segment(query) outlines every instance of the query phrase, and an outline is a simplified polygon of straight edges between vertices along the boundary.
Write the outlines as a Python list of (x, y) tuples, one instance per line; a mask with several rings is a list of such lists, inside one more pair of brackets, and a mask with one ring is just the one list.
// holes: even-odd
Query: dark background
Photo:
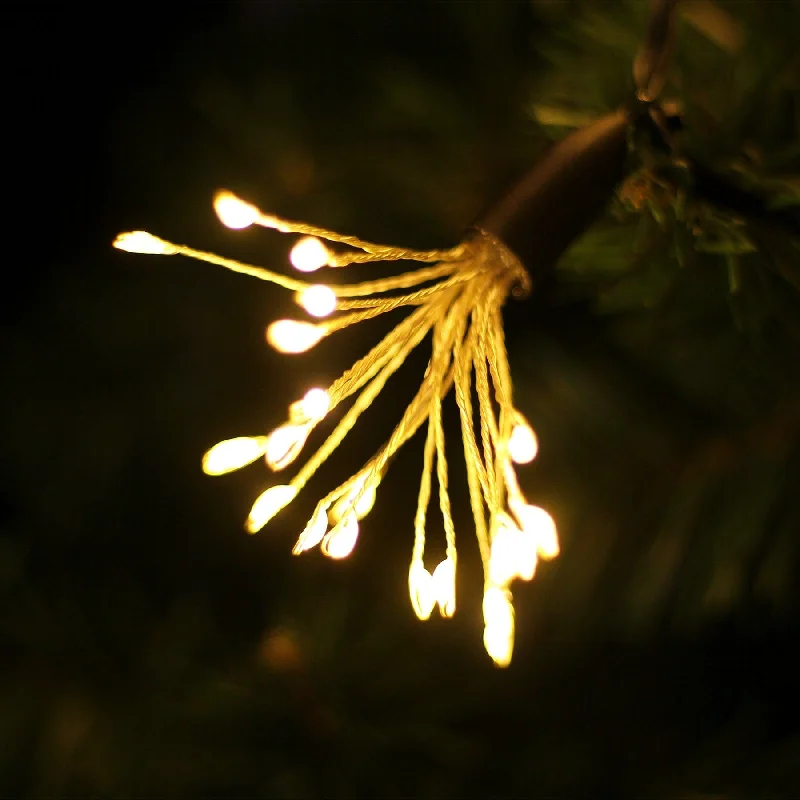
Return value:
[[(425, 359), (412, 360), (344, 447), (294, 504), (255, 538), (241, 530), (248, 507), (271, 478), (258, 466), (213, 481), (199, 471), (201, 453), (221, 438), (269, 430), (308, 386), (330, 381), (378, 339), (381, 321), (341, 333), (307, 356), (281, 357), (264, 346), (264, 326), (291, 309), (291, 297), (274, 287), (188, 260), (133, 256), (110, 249), (117, 232), (136, 229), (281, 270), (292, 241), (273, 232), (222, 230), (211, 209), (213, 190), (225, 186), (275, 213), (402, 246), (450, 246), (511, 178), (541, 154), (549, 137), (530, 112), (534, 99), (582, 83), (587, 111), (613, 107), (630, 88), (629, 65), (646, 10), (641, 3), (299, 2), (282, 1), (184, 5), (4, 6), (5, 188), (0, 495), (0, 795), (10, 797), (799, 796), (800, 734), (797, 719), (800, 416), (795, 305), (781, 306), (781, 325), (747, 294), (732, 298), (723, 264), (700, 262), (683, 271), (668, 257), (669, 293), (649, 272), (621, 294), (591, 273), (597, 264), (629, 264), (634, 233), (610, 219), (566, 261), (559, 281), (508, 309), (509, 346), (518, 402), (540, 435), (540, 459), (520, 474), (529, 499), (550, 509), (559, 524), (563, 555), (515, 591), (517, 646), (511, 667), (497, 671), (481, 647), (479, 567), (459, 461), (454, 457), (452, 485), (460, 554), (459, 611), (452, 621), (414, 619), (405, 588), (422, 444), (411, 441), (384, 480), (353, 557), (342, 563), (289, 553), (317, 498), (353, 472), (385, 437), (413, 392)], [(778, 2), (753, 30), (762, 53), (792, 53), (778, 37), (794, 18)], [(689, 32), (686, 73), (704, 92), (717, 74), (700, 71), (712, 48)], [(595, 68), (549, 55), (570, 40)], [(429, 534), (435, 564), (439, 522), (433, 517)], [(452, 415), (450, 454), (460, 448)]]

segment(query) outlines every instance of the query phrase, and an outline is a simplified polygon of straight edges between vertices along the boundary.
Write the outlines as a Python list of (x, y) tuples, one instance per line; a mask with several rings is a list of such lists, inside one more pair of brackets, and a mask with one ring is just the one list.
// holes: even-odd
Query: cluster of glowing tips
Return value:
[[(426, 264), (415, 271), (355, 284), (312, 283), (171, 243), (141, 231), (119, 234), (114, 246), (132, 252), (167, 255), (182, 254), (270, 282), (294, 292), (297, 305), (313, 319), (280, 319), (268, 325), (266, 341), (280, 353), (303, 353), (341, 328), (399, 309), (410, 313), (377, 344), (327, 388), (313, 388), (289, 407), (287, 420), (268, 433), (232, 438), (214, 445), (203, 457), (203, 470), (216, 476), (244, 467), (262, 457), (274, 473), (293, 465), (314, 432), (340, 403), (353, 396), (353, 402), (320, 446), (288, 482), (267, 487), (254, 503), (244, 526), (254, 534), (289, 504), (340, 444), (406, 358), (429, 335), (432, 343), (428, 366), (418, 390), (388, 439), (358, 472), (320, 500), (293, 549), (295, 555), (317, 547), (331, 559), (347, 558), (357, 543), (360, 523), (373, 507), (381, 481), (395, 452), (423, 426), (427, 429), (408, 583), (413, 611), (425, 621), (437, 607), (441, 616), (452, 617), (456, 608), (457, 551), (448, 484), (448, 467), (442, 421), (442, 400), (453, 388), (460, 419), (470, 501), (484, 574), (483, 608), (485, 649), (499, 667), (510, 663), (514, 641), (514, 614), (510, 583), (533, 578), (539, 559), (551, 559), (559, 553), (558, 537), (550, 514), (524, 500), (513, 465), (532, 462), (539, 446), (533, 429), (514, 406), (500, 310), (511, 291), (528, 289), (528, 275), (514, 256), (495, 238), (478, 230), (455, 249), (419, 251), (374, 244), (313, 226), (270, 216), (225, 190), (213, 199), (220, 222), (234, 230), (254, 225), (300, 235), (288, 257), (294, 268), (303, 273), (355, 263), (406, 260)], [(431, 573), (425, 565), (426, 527), (434, 480), (446, 554)]]

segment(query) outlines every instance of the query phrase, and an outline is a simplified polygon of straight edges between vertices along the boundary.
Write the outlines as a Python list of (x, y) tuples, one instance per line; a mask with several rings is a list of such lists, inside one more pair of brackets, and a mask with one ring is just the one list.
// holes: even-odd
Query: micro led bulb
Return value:
[(309, 287), (298, 294), (297, 299), (298, 303), (311, 315), (315, 317), (325, 317), (331, 314), (336, 308), (337, 302), (335, 293), (330, 287), (320, 284)]
[(307, 351), (322, 339), (326, 332), (325, 328), (312, 323), (294, 320), (284, 319), (272, 323), (267, 330), (267, 342), (279, 352), (295, 354)]
[(514, 462), (520, 464), (526, 464), (531, 462), (535, 457), (538, 451), (538, 442), (535, 434), (532, 428), (525, 422), (518, 422), (512, 429), (507, 445), (509, 455)]
[(227, 227), (233, 229), (241, 229), (251, 226), (259, 217), (261, 212), (254, 206), (247, 203), (228, 191), (219, 191), (214, 198), (214, 209), (220, 221)]
[(265, 450), (265, 458), (268, 466), (275, 471), (281, 470), (293, 462), (302, 449), (310, 430), (310, 425), (286, 424), (274, 430), (268, 435)]
[(292, 485), (277, 485), (269, 488), (258, 497), (252, 507), (245, 525), (246, 530), (250, 533), (255, 533), (270, 521), (275, 515), (292, 501), (297, 494), (297, 490)]
[(308, 420), (320, 420), (330, 411), (331, 401), (329, 394), (325, 389), (318, 388), (309, 389), (299, 402), (299, 409)]
[(322, 552), (327, 556), (334, 559), (343, 559), (350, 555), (354, 548), (359, 534), (359, 525), (355, 514), (351, 513), (341, 519), (325, 536), (321, 545)]
[(514, 613), (511, 601), (511, 595), (509, 591), (496, 586), (488, 586), (484, 593), (482, 608), (485, 626), (505, 631), (513, 630), (514, 622)]
[(436, 593), (432, 576), (424, 566), (421, 560), (413, 560), (409, 570), (409, 592), (412, 606), (417, 617), (423, 621), (429, 618), (436, 604)]
[(539, 544), (535, 536), (524, 530), (520, 530), (518, 534), (517, 545), (517, 565), (516, 576), (525, 581), (530, 581), (534, 576), (538, 564), (539, 556)]
[(374, 506), (376, 499), (376, 486), (368, 486), (354, 501), (353, 506), (357, 518), (361, 519), (367, 515)]
[(489, 565), (489, 578), (491, 582), (499, 586), (504, 586), (517, 576), (517, 540), (519, 533), (511, 528), (504, 526), (497, 529), (492, 538)]
[(528, 504), (523, 504), (513, 509), (523, 531), (534, 539), (539, 557), (546, 560), (552, 559), (559, 555), (560, 549), (556, 525), (550, 514), (540, 507)]
[(532, 579), (537, 565), (537, 538), (528, 531), (521, 530), (505, 512), (500, 512), (492, 537), (489, 564), (489, 581), (499, 587), (503, 587), (516, 577), (527, 581)]
[(300, 271), (305, 272), (312, 272), (320, 268), (328, 265), (329, 257), (329, 253), (326, 247), (318, 238), (308, 236), (302, 238), (296, 242), (291, 251), (289, 256), (291, 264)]
[(486, 626), (484, 630), (484, 635), (483, 640), (485, 649), (494, 662), (499, 667), (507, 667), (512, 660), (514, 640), (514, 629), (508, 630), (502, 629), (495, 626)]
[(508, 666), (512, 658), (514, 639), (514, 614), (510, 592), (494, 586), (490, 586), (485, 590), (483, 602), (483, 612), (485, 628), (484, 633), (484, 645), (487, 652), (496, 664), (501, 667)]
[(118, 249), (133, 253), (142, 254), (157, 254), (170, 255), (178, 252), (178, 249), (173, 245), (155, 236), (144, 231), (134, 231), (119, 234), (113, 242), (113, 246)]
[(204, 454), (202, 462), (203, 471), (209, 475), (221, 475), (248, 465), (265, 453), (268, 442), (268, 437), (239, 437), (223, 441), (217, 444)]
[(455, 563), (452, 558), (448, 557), (441, 561), (432, 574), (432, 582), (435, 595), (441, 615), (448, 618), (453, 616), (455, 612)]

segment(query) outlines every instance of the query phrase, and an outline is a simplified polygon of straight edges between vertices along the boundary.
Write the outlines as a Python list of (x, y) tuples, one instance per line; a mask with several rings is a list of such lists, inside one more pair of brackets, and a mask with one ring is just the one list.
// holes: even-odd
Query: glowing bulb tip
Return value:
[(311, 315), (319, 318), (328, 316), (336, 309), (337, 301), (335, 293), (329, 286), (318, 284), (309, 287), (298, 294), (297, 300), (300, 305)]
[(330, 257), (330, 253), (324, 244), (317, 237), (306, 236), (297, 241), (290, 252), (289, 258), (292, 265), (298, 270), (304, 272), (312, 272), (320, 268), (328, 265)]
[(215, 211), (222, 224), (231, 229), (241, 229), (249, 227), (259, 219), (260, 213), (256, 207), (242, 200), (229, 191), (223, 190), (215, 194), (213, 203)]
[(283, 319), (272, 323), (267, 329), (266, 336), (268, 343), (279, 352), (290, 354), (295, 354), (307, 351), (321, 340), (326, 332), (324, 327), (307, 322), (287, 319)]
[(133, 231), (119, 234), (112, 243), (114, 248), (129, 252), (140, 254), (153, 254), (170, 255), (179, 252), (178, 248), (170, 243), (144, 231)]

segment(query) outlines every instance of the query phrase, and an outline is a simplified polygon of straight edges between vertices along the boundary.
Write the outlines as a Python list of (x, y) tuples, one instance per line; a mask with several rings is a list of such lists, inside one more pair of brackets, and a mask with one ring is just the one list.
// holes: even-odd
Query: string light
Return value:
[[(397, 310), (406, 310), (406, 317), (327, 388), (314, 387), (288, 408), (288, 420), (268, 434), (227, 440), (212, 447), (203, 458), (203, 471), (216, 476), (244, 466), (263, 456), (270, 469), (283, 470), (296, 460), (314, 430), (348, 397), (355, 398), (324, 441), (287, 483), (268, 487), (255, 501), (244, 527), (254, 534), (290, 503), (339, 446), (411, 352), (428, 336), (432, 344), (429, 364), (416, 393), (392, 433), (362, 469), (320, 500), (292, 550), (296, 555), (318, 546), (328, 558), (345, 559), (356, 547), (360, 523), (373, 507), (379, 486), (394, 455), (422, 426), (426, 431), (408, 585), (412, 608), (420, 619), (427, 620), (436, 606), (443, 617), (452, 617), (456, 608), (457, 551), (448, 484), (448, 468), (442, 419), (442, 401), (452, 388), (458, 407), (471, 508), (484, 572), (484, 647), (498, 666), (510, 664), (514, 640), (514, 615), (510, 585), (516, 579), (531, 580), (538, 560), (552, 558), (560, 551), (554, 522), (547, 512), (525, 501), (512, 465), (530, 463), (539, 447), (533, 429), (515, 407), (500, 310), (510, 293), (525, 294), (530, 279), (518, 259), (492, 234), (476, 228), (460, 246), (445, 250), (418, 251), (375, 244), (313, 226), (269, 216), (227, 191), (216, 194), (213, 205), (222, 223), (234, 230), (254, 225), (300, 236), (289, 253), (292, 265), (302, 273), (350, 264), (400, 260), (423, 262), (417, 270), (354, 284), (315, 284), (163, 240), (141, 231), (119, 235), (113, 245), (131, 252), (184, 255), (270, 282), (293, 292), (303, 310), (326, 321), (277, 320), (267, 327), (267, 342), (281, 353), (303, 353), (342, 328)], [(431, 573), (425, 566), (426, 521), (436, 476), (438, 507), (442, 518), (445, 556)]]
[[(256, 499), (244, 527), (252, 534), (288, 505), (338, 447), (412, 351), (431, 334), (431, 360), (417, 392), (388, 439), (360, 471), (320, 500), (292, 552), (299, 553), (318, 545), (329, 558), (345, 558), (353, 551), (359, 534), (359, 519), (370, 510), (389, 462), (406, 441), (427, 424), (409, 580), (412, 607), (420, 619), (428, 619), (436, 604), (444, 617), (454, 613), (457, 555), (449, 492), (441, 406), (443, 397), (453, 388), (459, 413), (469, 495), (484, 575), (484, 647), (497, 666), (508, 666), (513, 652), (515, 625), (510, 582), (533, 577), (538, 559), (557, 557), (560, 543), (550, 514), (525, 500), (512, 465), (530, 463), (539, 448), (534, 431), (515, 408), (500, 309), (512, 291), (524, 296), (531, 282), (518, 256), (549, 269), (599, 214), (626, 173), (632, 134), (644, 127), (649, 138), (664, 112), (656, 103), (675, 49), (675, 2), (656, 2), (646, 35), (633, 64), (637, 98), (569, 135), (557, 144), (456, 248), (421, 251), (376, 244), (316, 226), (268, 215), (227, 191), (217, 192), (213, 204), (221, 223), (236, 230), (254, 225), (300, 236), (290, 251), (290, 263), (300, 272), (371, 262), (414, 261), (429, 265), (396, 276), (353, 284), (322, 287), (272, 271), (166, 241), (143, 231), (121, 233), (113, 243), (118, 249), (147, 254), (180, 254), (263, 280), (292, 291), (308, 314), (328, 317), (336, 311), (345, 313), (318, 323), (281, 319), (268, 327), (266, 340), (281, 353), (302, 353), (342, 328), (402, 308), (413, 308), (408, 316), (325, 390), (313, 389), (289, 408), (289, 421), (269, 435), (226, 440), (211, 448), (202, 460), (208, 474), (222, 474), (254, 461), (263, 453), (276, 469), (294, 461), (312, 430), (346, 398), (356, 397), (328, 437), (288, 483), (269, 487)], [(430, 575), (424, 564), (427, 511), (435, 472), (447, 556)]]

